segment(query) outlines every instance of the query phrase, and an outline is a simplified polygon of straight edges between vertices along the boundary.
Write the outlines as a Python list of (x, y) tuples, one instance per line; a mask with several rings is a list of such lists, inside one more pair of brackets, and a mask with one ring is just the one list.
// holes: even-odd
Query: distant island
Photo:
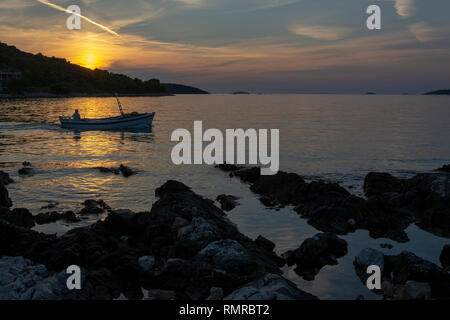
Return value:
[(120, 74), (98, 69), (93, 70), (71, 63), (65, 59), (45, 56), (40, 53), (36, 54), (27, 53), (7, 44), (0, 42), (0, 93), (8, 95), (42, 96), (105, 96), (115, 93), (123, 95), (161, 95), (184, 94), (208, 94), (204, 90), (184, 85), (160, 83), (159, 79), (150, 79), (145, 81)]
[(448, 90), (440, 90), (424, 93), (424, 95), (450, 95), (450, 89), (446, 89)]
[(241, 91), (236, 91), (238, 92), (233, 92), (234, 95), (246, 95), (251, 94), (249, 92)]
[(366, 92), (365, 95), (376, 95), (376, 93), (374, 92)]
[(183, 85), (179, 84), (167, 83), (162, 83), (163, 87), (165, 88), (165, 92), (171, 94), (209, 94), (209, 92), (190, 86)]

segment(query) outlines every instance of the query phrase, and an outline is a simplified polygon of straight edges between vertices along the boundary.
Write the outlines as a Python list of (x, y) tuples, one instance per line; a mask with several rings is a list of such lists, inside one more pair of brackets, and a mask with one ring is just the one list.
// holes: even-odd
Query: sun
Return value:
[(91, 53), (82, 56), (79, 63), (79, 64), (84, 67), (87, 68), (94, 70), (94, 69), (99, 68), (102, 64), (100, 60), (95, 54)]

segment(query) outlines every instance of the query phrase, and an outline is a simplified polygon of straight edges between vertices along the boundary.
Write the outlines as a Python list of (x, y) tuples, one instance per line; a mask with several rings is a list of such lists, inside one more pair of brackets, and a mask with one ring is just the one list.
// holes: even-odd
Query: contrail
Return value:
[(120, 35), (116, 32), (107, 27), (100, 24), (82, 15), (68, 10), (58, 5), (49, 2), (45, 0), (36, 0), (39, 2), (53, 8), (58, 10), (64, 12), (71, 14), (76, 15), (92, 24), (97, 26), (111, 34), (116, 35), (114, 36), (120, 37)]

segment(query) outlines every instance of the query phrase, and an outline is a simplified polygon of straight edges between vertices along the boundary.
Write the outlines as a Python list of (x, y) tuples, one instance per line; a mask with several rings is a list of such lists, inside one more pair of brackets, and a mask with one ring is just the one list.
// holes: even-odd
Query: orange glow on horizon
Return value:
[(104, 65), (101, 60), (96, 54), (92, 53), (88, 53), (75, 60), (74, 64), (78, 64), (86, 68), (93, 70), (97, 68), (103, 67)]

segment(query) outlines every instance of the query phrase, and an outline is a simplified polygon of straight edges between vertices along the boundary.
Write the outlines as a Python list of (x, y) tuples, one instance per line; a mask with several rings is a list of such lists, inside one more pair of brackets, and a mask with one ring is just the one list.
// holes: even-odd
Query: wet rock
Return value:
[(78, 213), (82, 215), (93, 214), (98, 214), (102, 213), (106, 210), (110, 210), (110, 207), (102, 200), (98, 200), (88, 199), (90, 200), (86, 200), (83, 202), (84, 208)]
[(217, 168), (218, 168), (223, 171), (228, 172), (232, 172), (242, 168), (232, 164), (228, 164), (224, 163), (225, 164), (221, 164), (214, 166)]
[(288, 265), (297, 265), (295, 271), (306, 280), (313, 280), (322, 267), (326, 265), (337, 265), (337, 258), (344, 257), (347, 253), (347, 244), (345, 240), (339, 238), (335, 235), (331, 233), (321, 233), (323, 234), (318, 234), (311, 238), (306, 239), (298, 249), (288, 252), (284, 254)]
[(49, 204), (41, 207), (41, 209), (53, 209), (57, 207), (59, 203), (57, 202), (50, 202)]
[(33, 216), (29, 210), (24, 208), (14, 208), (4, 219), (13, 224), (19, 226), (26, 228), (30, 228), (34, 226), (35, 225)]
[(129, 177), (137, 173), (137, 172), (129, 167), (122, 164), (121, 164), (119, 168), (120, 171), (124, 177)]
[(305, 181), (299, 175), (292, 173), (279, 172), (275, 175), (269, 176), (258, 176), (258, 179), (251, 185), (250, 189), (257, 194), (262, 195), (281, 205), (285, 205), (297, 202), (306, 185)]
[[(365, 249), (357, 257), (354, 262), (357, 274), (364, 283), (365, 278), (361, 276), (361, 273), (368, 264), (381, 266), (383, 264), (382, 272), (383, 288), (382, 292), (387, 299), (410, 299), (427, 298), (431, 295), (431, 298), (446, 299), (450, 298), (450, 275), (441, 268), (433, 263), (423, 259), (410, 252), (404, 251), (397, 255), (384, 255), (379, 251), (371, 249)], [(431, 290), (429, 293), (428, 285)]]
[(21, 175), (30, 175), (34, 174), (34, 169), (30, 167), (24, 167), (20, 169), (19, 168), (18, 173)]
[(112, 173), (117, 175), (121, 173), (120, 172), (119, 168), (115, 168), (111, 167), (113, 168), (101, 167), (97, 167), (94, 169), (96, 169), (103, 173)]
[(379, 247), (387, 249), (392, 249), (394, 246), (391, 244), (387, 243), (383, 243), (379, 245), (381, 246)]
[(102, 173), (110, 173), (117, 175), (121, 173), (124, 177), (129, 177), (137, 173), (137, 171), (129, 167), (122, 164), (118, 167), (94, 167)]
[(143, 256), (138, 259), (138, 262), (140, 266), (144, 271), (151, 271), (155, 264), (155, 258), (152, 256)]
[(165, 196), (166, 195), (168, 195), (176, 193), (182, 193), (186, 192), (186, 193), (191, 191), (191, 189), (182, 183), (177, 181), (172, 180), (168, 180), (163, 186), (161, 186), (155, 190), (155, 194), (156, 196), (161, 198)]
[(405, 292), (409, 298), (409, 299), (420, 300), (427, 299), (427, 300), (431, 298), (431, 288), (429, 284), (428, 283), (424, 283), (413, 281), (407, 281), (405, 287)]
[(26, 256), (39, 249), (46, 247), (50, 243), (55, 240), (55, 236), (38, 233), (29, 229), (17, 226), (3, 219), (0, 219), (0, 257), (5, 255), (8, 256)]
[(60, 214), (57, 212), (48, 212), (44, 213), (39, 213), (39, 214), (35, 216), (35, 222), (40, 225), (45, 224), (52, 223), (58, 221), (60, 218)]
[(374, 265), (379, 267), (382, 272), (384, 269), (384, 257), (383, 253), (377, 250), (369, 248), (360, 251), (353, 262), (355, 266), (365, 272), (366, 272), (367, 268), (370, 266)]
[(0, 172), (0, 184), (4, 184), (2, 185), (6, 186), (11, 183), (14, 183), (14, 180), (10, 178), (9, 174), (5, 172), (1, 171)]
[[(107, 217), (90, 226), (72, 229), (60, 237), (46, 235), (27, 229), (19, 227), (0, 219), (0, 255), (21, 255), (38, 263), (44, 264), (48, 271), (56, 274), (68, 266), (74, 264), (82, 266), (86, 271), (86, 280), (92, 287), (89, 298), (100, 299), (116, 299), (122, 292), (128, 299), (141, 299), (143, 296), (141, 288), (148, 290), (168, 290), (176, 293), (176, 299), (207, 299), (211, 294), (211, 288), (222, 288), (224, 296), (229, 294), (245, 284), (260, 279), (266, 274), (281, 274), (278, 257), (239, 232), (235, 225), (228, 220), (223, 212), (212, 203), (191, 191), (190, 188), (179, 182), (170, 181), (154, 191), (160, 198), (153, 204), (151, 212), (134, 213), (128, 210), (111, 211)], [(97, 208), (100, 204), (95, 200), (83, 203), (88, 208)], [(152, 256), (156, 262), (150, 269), (151, 261)]]
[(81, 221), (78, 217), (74, 212), (69, 210), (69, 211), (64, 212), (61, 216), (62, 220), (66, 221), (67, 222), (71, 222), (73, 223)]
[(151, 290), (147, 291), (147, 296), (149, 296), (143, 299), (146, 300), (166, 300), (164, 301), (171, 300), (176, 300), (178, 295), (177, 294), (175, 291), (163, 290), (159, 290), (153, 289), (155, 290)]
[(223, 289), (221, 288), (216, 287), (212, 287), (210, 290), (210, 295), (205, 299), (208, 300), (215, 301), (222, 300), (223, 298)]
[(0, 184), (0, 207), (3, 207), (8, 208), (12, 206), (12, 202), (9, 196), (8, 190), (6, 188), (1, 182)]
[(197, 218), (193, 218), (190, 224), (179, 229), (177, 235), (177, 240), (175, 244), (174, 250), (174, 254), (178, 257), (187, 258), (193, 257), (198, 251), (204, 247), (209, 243), (217, 240), (221, 238), (220, 232), (217, 227), (212, 224), (205, 219), (200, 217), (195, 217)]
[(275, 244), (271, 241), (267, 239), (260, 235), (260, 236), (257, 237), (257, 239), (255, 239), (255, 244), (256, 244), (261, 247), (268, 251), (268, 252), (272, 252), (275, 248)]
[(256, 262), (245, 248), (236, 241), (227, 239), (213, 242), (209, 244), (197, 254), (196, 259), (199, 261), (204, 261), (229, 273), (242, 274), (249, 274), (256, 271), (258, 267)]
[(0, 261), (0, 300), (53, 300), (72, 299), (76, 298), (81, 299), (89, 297), (89, 292), (90, 288), (89, 284), (83, 283), (82, 290), (68, 290), (66, 283), (67, 279), (67, 275), (63, 272), (50, 276), (45, 266), (41, 264), (35, 264), (30, 260), (20, 256), (16, 257), (11, 257), (5, 256)]
[(365, 177), (364, 184), (363, 188), (366, 195), (369, 196), (379, 195), (390, 192), (401, 192), (403, 188), (403, 184), (401, 180), (394, 177), (390, 174), (386, 173), (371, 172)]
[(295, 284), (278, 275), (272, 274), (266, 274), (261, 278), (250, 283), (236, 290), (224, 298), (224, 300), (301, 300), (313, 300), (317, 299), (316, 297), (303, 291), (299, 290)]
[(223, 195), (219, 195), (216, 200), (221, 204), (221, 209), (226, 211), (230, 211), (234, 209), (239, 204), (236, 200), (239, 198), (234, 196), (222, 194)]
[(271, 207), (294, 205), (297, 212), (317, 229), (323, 232), (330, 232), (344, 235), (359, 229), (367, 229), (373, 238), (387, 238), (400, 242), (410, 241), (405, 230), (411, 223), (415, 223), (423, 229), (439, 236), (450, 237), (450, 176), (446, 174), (420, 174), (410, 179), (398, 179), (387, 173), (370, 173), (365, 177), (364, 187), (368, 200), (352, 195), (348, 191), (337, 184), (320, 181), (305, 182), (300, 176), (290, 173), (280, 172), (273, 176), (261, 176), (257, 167), (234, 170), (232, 174), (251, 184), (250, 189), (255, 193), (261, 196), (260, 200), (265, 205)]
[(450, 269), (450, 245), (445, 245), (440, 255), (440, 261), (444, 269)]
[(59, 213), (55, 211), (50, 212), (40, 213), (34, 217), (36, 223), (40, 225), (45, 224), (57, 222), (57, 221), (62, 220), (73, 223), (81, 221), (73, 211), (67, 211), (63, 213)]
[(440, 168), (436, 170), (438, 171), (445, 172), (449, 173), (450, 171), (450, 164), (446, 164), (448, 165), (444, 165)]
[(261, 176), (260, 172), (260, 168), (254, 167), (250, 168), (246, 168), (238, 169), (238, 170), (231, 173), (231, 176), (235, 176), (240, 178), (243, 182), (255, 183)]

